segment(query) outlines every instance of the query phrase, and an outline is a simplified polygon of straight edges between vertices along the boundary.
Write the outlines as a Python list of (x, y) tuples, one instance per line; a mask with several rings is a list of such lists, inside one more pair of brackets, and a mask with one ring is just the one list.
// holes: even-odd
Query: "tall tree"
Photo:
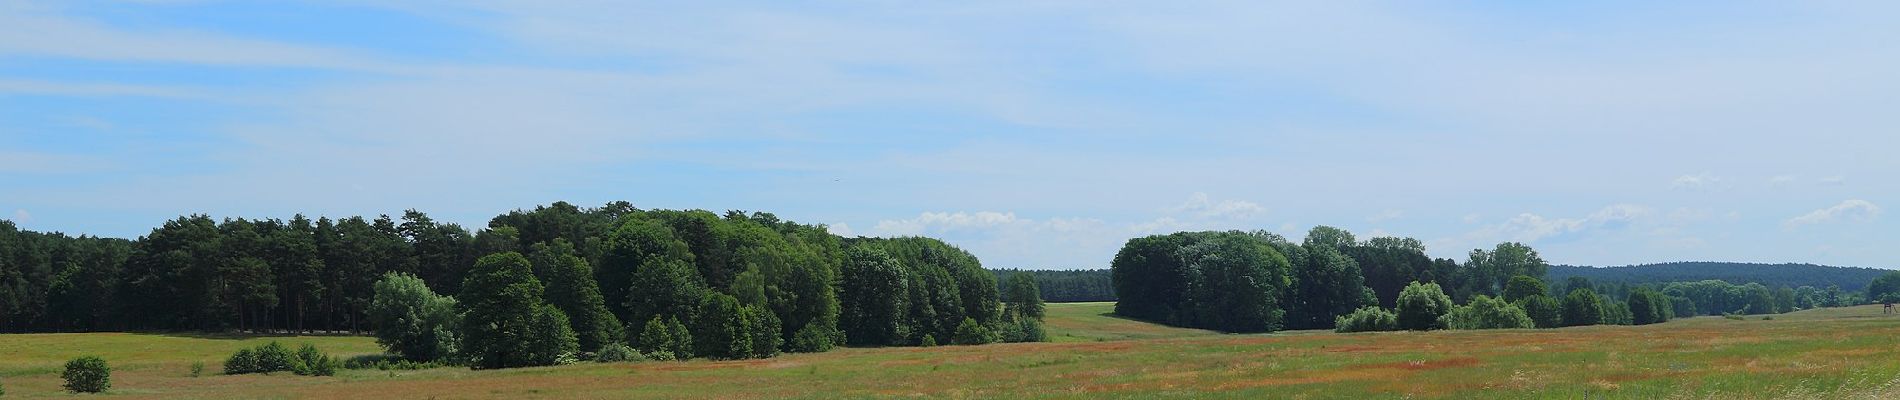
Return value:
[[(459, 296), (458, 310), (463, 316), (464, 353), (477, 368), (492, 369), (552, 364), (547, 351), (550, 346), (530, 347), (554, 339), (554, 349), (574, 345), (563, 341), (560, 332), (566, 328), (565, 316), (542, 301), (543, 286), (531, 272), (532, 266), (527, 258), (516, 252), (503, 252), (482, 257), (469, 271)], [(573, 341), (573, 333), (569, 330), (565, 339)], [(563, 327), (550, 327), (556, 319)]]
[(533, 244), (533, 253), (530, 257), (537, 271), (542, 271), (546, 278), (545, 299), (566, 315), (578, 339), (579, 348), (584, 351), (593, 352), (608, 344), (621, 342), (624, 338), (624, 328), (621, 323), (607, 308), (587, 261), (576, 255), (573, 247), (564, 238), (556, 238), (550, 242)]
[(862, 246), (854, 246), (846, 251), (846, 261), (842, 270), (840, 292), (841, 301), (840, 326), (850, 344), (877, 346), (896, 344), (903, 338), (902, 325), (908, 293), (907, 271), (898, 262), (883, 251)]

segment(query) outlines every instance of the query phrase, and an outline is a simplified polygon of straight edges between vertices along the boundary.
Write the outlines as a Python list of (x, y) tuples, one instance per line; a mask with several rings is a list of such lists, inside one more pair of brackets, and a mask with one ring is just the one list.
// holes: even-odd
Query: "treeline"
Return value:
[[(479, 231), (435, 221), (413, 209), (396, 218), (213, 219), (202, 215), (179, 217), (132, 241), (19, 231), (11, 222), (0, 221), (0, 317), (0, 331), (199, 330), (207, 331), (358, 332), (401, 329), (376, 323), (369, 311), (379, 292), (378, 279), (411, 275), (420, 285), (416, 313), (434, 314), (446, 331), (419, 335), (471, 349), (494, 339), (464, 328), (459, 317), (516, 319), (487, 324), (546, 326), (559, 319), (574, 334), (576, 350), (590, 352), (615, 343), (637, 344), (655, 323), (688, 334), (727, 329), (726, 336), (763, 331), (748, 343), (771, 343), (748, 355), (768, 355), (777, 351), (820, 351), (836, 344), (905, 345), (1023, 340), (1041, 327), (1017, 307), (1003, 309), (998, 279), (965, 251), (931, 238), (840, 238), (821, 226), (798, 224), (766, 213), (642, 210), (622, 201), (591, 209), (560, 203), (498, 215)], [(712, 344), (699, 343), (681, 352), (706, 356)], [(730, 332), (740, 319), (748, 332)]]
[(1039, 286), (1042, 299), (1049, 302), (1101, 302), (1116, 301), (1112, 277), (1108, 269), (1059, 270), (1037, 270), (995, 269), (991, 270), (999, 279), (1018, 273), (1025, 273), (1032, 277)]
[(1465, 329), (1655, 323), (1675, 316), (1769, 314), (1810, 308), (1852, 305), (1888, 295), (1900, 300), (1900, 272), (1874, 285), (1889, 290), (1878, 294), (1847, 291), (1838, 286), (1769, 287), (1760, 283), (1735, 284), (1719, 280), (1633, 283), (1620, 281), (1600, 282), (1574, 275), (1563, 278), (1561, 287), (1546, 279), (1547, 266), (1534, 249), (1519, 243), (1502, 243), (1489, 250), (1472, 250), (1464, 261), (1428, 258), (1419, 240), (1382, 237), (1358, 242), (1348, 231), (1323, 226), (1312, 229), (1300, 244), (1265, 231), (1187, 232), (1131, 239), (1116, 256), (1110, 270), (1119, 299), (1116, 314), (1173, 325), (1237, 332), (1262, 332), (1283, 329), (1335, 329), (1345, 331), (1454, 328)]
[(1545, 264), (1533, 249), (1518, 243), (1504, 243), (1491, 250), (1473, 250), (1465, 263), (1426, 257), (1423, 245), (1415, 239), (1381, 237), (1359, 242), (1349, 231), (1323, 226), (1312, 229), (1300, 244), (1266, 231), (1188, 232), (1131, 239), (1116, 256), (1110, 270), (1118, 298), (1116, 314), (1174, 325), (1238, 332), (1259, 332), (1283, 329), (1332, 329), (1337, 317), (1366, 306), (1395, 307), (1402, 290), (1411, 282), (1436, 282), (1450, 298), (1462, 302), (1478, 294), (1496, 295), (1511, 276), (1543, 276)]
[(1616, 267), (1550, 266), (1547, 277), (1551, 281), (1561, 282), (1571, 277), (1582, 277), (1602, 285), (1615, 284), (1659, 284), (1673, 282), (1694, 282), (1706, 280), (1719, 280), (1738, 285), (1750, 283), (1758, 283), (1771, 288), (1811, 286), (1817, 288), (1837, 287), (1846, 292), (1864, 292), (1869, 282), (1890, 270), (1868, 268), (1827, 266), (1808, 264), (1768, 264), (1713, 262), (1679, 262)]

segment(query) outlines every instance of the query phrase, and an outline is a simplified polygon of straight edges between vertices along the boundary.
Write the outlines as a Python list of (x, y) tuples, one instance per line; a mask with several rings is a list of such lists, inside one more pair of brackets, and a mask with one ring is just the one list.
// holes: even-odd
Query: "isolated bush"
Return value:
[(196, 361), (191, 364), (190, 369), (190, 375), (193, 377), (197, 377), (201, 376), (204, 370), (205, 366), (204, 362), (200, 361)]
[(103, 359), (95, 356), (85, 356), (73, 359), (66, 363), (62, 375), (65, 382), (64, 388), (75, 393), (101, 393), (111, 388), (110, 377), (111, 369)]
[(1456, 307), (1442, 318), (1442, 324), (1450, 329), (1523, 329), (1535, 327), (1535, 323), (1522, 308), (1500, 299), (1478, 294), (1466, 305)]
[(646, 358), (632, 348), (624, 344), (618, 343), (609, 343), (601, 348), (595, 357), (594, 361), (602, 363), (608, 363), (638, 361), (644, 361)]
[(1596, 325), (1602, 322), (1603, 314), (1602, 303), (1594, 291), (1580, 288), (1572, 291), (1566, 295), (1562, 304), (1562, 326), (1577, 326)]
[(1394, 312), (1375, 306), (1366, 306), (1346, 315), (1336, 317), (1335, 331), (1341, 333), (1383, 331), (1394, 331), (1399, 329), (1397, 316)]
[(996, 341), (996, 334), (990, 329), (972, 319), (966, 317), (958, 326), (955, 332), (953, 339), (954, 344), (963, 345), (972, 345), (992, 343)]
[(374, 328), (377, 341), (385, 350), (413, 361), (431, 361), (448, 357), (454, 354), (457, 346), (459, 317), (455, 310), (455, 298), (438, 295), (429, 289), (423, 280), (411, 275), (391, 272), (375, 283), (373, 298), (367, 310), (369, 321)]
[(1542, 295), (1528, 296), (1518, 301), (1518, 305), (1523, 308), (1526, 314), (1533, 321), (1535, 328), (1556, 328), (1562, 325), (1562, 304), (1556, 299)]
[(1451, 310), (1453, 303), (1437, 283), (1421, 283), (1414, 281), (1403, 289), (1396, 299), (1398, 324), (1401, 329), (1412, 330), (1427, 330), (1440, 328), (1439, 319)]
[(925, 335), (920, 342), (920, 347), (934, 347), (939, 345), (938, 341), (937, 341), (933, 335)]
[(1004, 342), (1042, 342), (1047, 341), (1047, 335), (1041, 320), (1025, 318), (1014, 321), (1003, 321), (1001, 325), (1003, 332), (999, 335), (999, 339)]

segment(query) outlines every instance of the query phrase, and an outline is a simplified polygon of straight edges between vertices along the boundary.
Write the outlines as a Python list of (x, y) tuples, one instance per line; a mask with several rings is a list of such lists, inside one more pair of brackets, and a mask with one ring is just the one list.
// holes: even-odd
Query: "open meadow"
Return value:
[[(133, 398), (831, 398), (907, 397), (982, 398), (1813, 398), (1892, 398), (1900, 395), (1900, 316), (1883, 315), (1879, 306), (1810, 310), (1775, 316), (1773, 320), (1698, 317), (1645, 326), (1606, 326), (1537, 330), (1452, 331), (1339, 334), (1316, 332), (1234, 335), (1160, 326), (1108, 316), (1112, 303), (1050, 304), (1048, 326), (1053, 342), (922, 348), (847, 348), (819, 354), (790, 354), (767, 360), (592, 364), (485, 371), (451, 368), (411, 371), (346, 370), (333, 377), (304, 377), (287, 374), (218, 376), (222, 359), (237, 349), (276, 339), (292, 346), (308, 342), (340, 356), (375, 353), (378, 347), (367, 337), (289, 337), (273, 338), (111, 333), (91, 334), (29, 334), (0, 336), (0, 377), (10, 398), (71, 397), (60, 390), (59, 364), (83, 353), (103, 356), (114, 366), (112, 397)], [(190, 364), (205, 362), (204, 376), (191, 377)]]

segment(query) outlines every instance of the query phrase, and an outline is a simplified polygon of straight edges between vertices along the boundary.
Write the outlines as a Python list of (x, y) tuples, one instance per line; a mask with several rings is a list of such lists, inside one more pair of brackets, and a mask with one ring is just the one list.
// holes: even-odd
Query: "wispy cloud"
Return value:
[(1790, 227), (1819, 224), (1841, 221), (1868, 221), (1879, 217), (1883, 212), (1882, 208), (1868, 201), (1856, 199), (1850, 199), (1833, 206), (1816, 210), (1787, 220), (1786, 225)]
[(1678, 189), (1704, 189), (1714, 187), (1724, 182), (1722, 178), (1706, 172), (1698, 174), (1682, 175), (1672, 181), (1671, 187)]

